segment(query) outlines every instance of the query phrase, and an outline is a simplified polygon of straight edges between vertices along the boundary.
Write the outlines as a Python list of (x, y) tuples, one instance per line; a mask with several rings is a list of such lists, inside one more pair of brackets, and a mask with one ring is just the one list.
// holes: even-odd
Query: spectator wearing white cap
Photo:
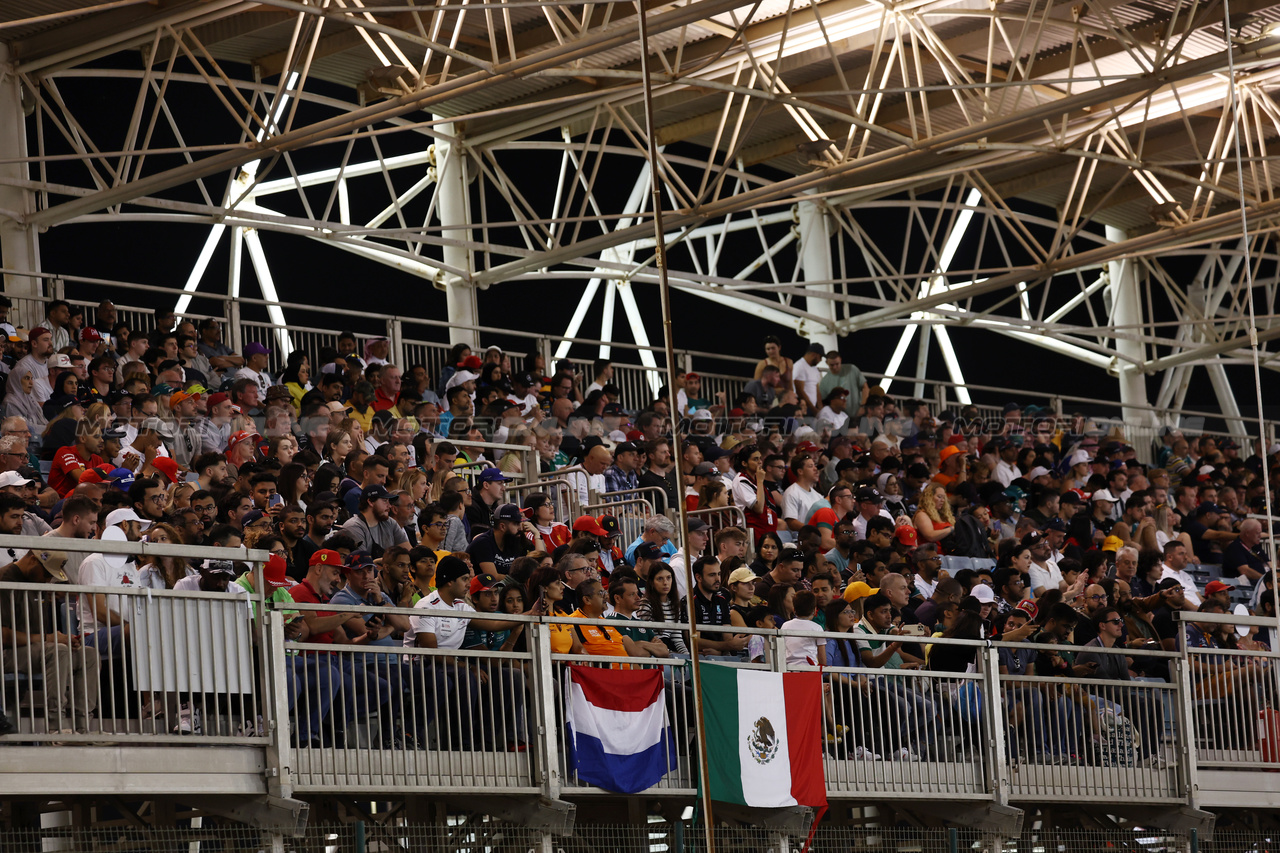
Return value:
[[(112, 660), (122, 661), (128, 636), (129, 610), (119, 596), (102, 593), (82, 593), (78, 598), (78, 616), (81, 635), (85, 644), (100, 648), (106, 647), (111, 650)], [(133, 557), (123, 554), (92, 553), (86, 558), (80, 568), (80, 581), (82, 585), (100, 587), (138, 587), (138, 570)], [(137, 542), (151, 525), (131, 508), (118, 508), (106, 514), (101, 523), (103, 541), (124, 542)]]
[[(25, 477), (17, 471), (10, 471), (0, 474), (0, 491), (13, 495), (23, 501), (24, 511), (21, 528), (16, 534), (27, 536), (43, 536), (51, 530), (51, 526), (42, 518), (30, 509), (28, 494), (36, 480)], [(20, 556), (24, 549), (14, 549)]]

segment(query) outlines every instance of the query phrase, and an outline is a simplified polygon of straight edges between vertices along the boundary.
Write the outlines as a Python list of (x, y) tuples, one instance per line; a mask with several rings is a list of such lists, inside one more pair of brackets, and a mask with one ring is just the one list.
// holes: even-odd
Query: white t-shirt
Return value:
[(1022, 472), (1014, 465), (1001, 460), (996, 465), (993, 476), (998, 481), (1008, 489), (1013, 480), (1022, 476)]
[(783, 493), (782, 515), (784, 519), (795, 519), (803, 522), (807, 517), (810, 509), (815, 502), (822, 500), (822, 495), (813, 488), (804, 489), (799, 483), (793, 483)]
[[(416, 647), (416, 637), (419, 632), (435, 634), (438, 648), (460, 649), (470, 620), (428, 615), (410, 617), (410, 629), (404, 633), (404, 647)], [(443, 602), (437, 589), (415, 604), (415, 609), (450, 609), (461, 612), (474, 612), (474, 608), (463, 599), (456, 599), (451, 606)]]
[[(818, 662), (817, 647), (818, 638), (796, 637), (784, 637), (786, 650), (786, 659), (788, 667), (795, 666), (817, 666)], [(809, 619), (794, 618), (785, 622), (780, 628), (784, 631), (801, 631), (818, 633), (824, 629), (816, 622)]]
[(818, 402), (818, 388), (821, 376), (816, 366), (810, 365), (802, 358), (795, 360), (793, 368), (793, 381), (802, 383), (802, 387), (805, 395), (810, 401)]
[(1060, 588), (1063, 577), (1056, 563), (1051, 561), (1044, 568), (1033, 562), (1029, 570), (1030, 582), (1030, 587), (1033, 593), (1038, 589), (1055, 590)]
[(257, 385), (260, 393), (260, 399), (265, 399), (265, 395), (267, 391), (272, 384), (268, 373), (255, 371), (246, 366), (239, 369), (235, 375), (235, 379), (250, 379)]
[(831, 424), (835, 430), (839, 430), (845, 428), (849, 421), (849, 416), (847, 411), (838, 413), (834, 411), (828, 406), (824, 406), (819, 412), (817, 416), (817, 420)]
[(1179, 581), (1184, 590), (1185, 599), (1197, 608), (1201, 605), (1202, 599), (1194, 580), (1190, 574), (1185, 571), (1177, 571), (1166, 565), (1162, 565), (1161, 580), (1168, 578), (1173, 578)]
[(675, 581), (675, 589), (679, 599), (683, 599), (687, 598), (688, 592), (688, 587), (686, 575), (685, 553), (682, 548), (673, 554), (668, 561), (673, 573)]
[[(868, 519), (864, 518), (859, 511), (852, 521), (856, 539), (861, 540), (866, 538), (866, 530)], [(882, 504), (877, 514), (893, 522), (895, 520), (890, 512)]]
[(921, 576), (917, 575), (914, 581), (916, 589), (925, 600), (931, 598), (935, 591), (938, 584), (938, 579), (931, 583), (927, 581)]
[[(139, 571), (135, 563), (131, 560), (117, 566), (109, 564), (105, 554), (95, 553), (86, 557), (80, 568), (80, 584), (88, 586), (111, 587), (139, 587)], [(78, 615), (81, 635), (88, 635), (108, 626), (98, 621), (88, 593), (78, 596)], [(128, 600), (120, 596), (108, 595), (106, 604), (108, 608), (121, 616), (124, 621), (130, 621), (130, 609)]]

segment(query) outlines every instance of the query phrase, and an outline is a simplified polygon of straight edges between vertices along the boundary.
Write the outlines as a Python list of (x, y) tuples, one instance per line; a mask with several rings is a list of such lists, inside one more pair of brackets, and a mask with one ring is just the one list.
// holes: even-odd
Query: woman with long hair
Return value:
[(767, 599), (767, 604), (776, 624), (780, 626), (795, 617), (793, 604), (796, 592), (792, 585), (776, 584), (770, 589)]
[(268, 460), (278, 460), (281, 466), (287, 466), (292, 462), (299, 450), (297, 439), (292, 434), (283, 434), (268, 438), (268, 447), (267, 456)]
[(305, 511), (307, 498), (311, 487), (311, 478), (305, 466), (297, 462), (291, 462), (282, 466), (277, 476), (277, 491), (284, 500), (285, 505), (296, 504)]
[(772, 496), (765, 484), (766, 472), (763, 463), (764, 454), (759, 444), (747, 443), (736, 449), (734, 468), (736, 473), (732, 483), (732, 497), (735, 504), (743, 509), (747, 526), (757, 541), (763, 541), (764, 537), (772, 533), (776, 536), (778, 517), (778, 507), (774, 504)]
[[(682, 606), (675, 588), (675, 576), (670, 566), (664, 563), (659, 563), (651, 567), (644, 597), (637, 608), (635, 618), (640, 621), (680, 624), (683, 620), (681, 616)], [(662, 629), (657, 632), (657, 636), (668, 646), (672, 653), (688, 655), (689, 651), (681, 631), (677, 629)]]
[(397, 484), (397, 489), (408, 494), (414, 506), (419, 512), (430, 503), (430, 480), (426, 473), (420, 468), (413, 468), (402, 473)]
[(726, 586), (731, 597), (730, 606), (730, 623), (736, 627), (751, 627), (746, 620), (746, 613), (753, 607), (759, 605), (760, 601), (755, 595), (755, 576), (748, 567), (730, 574)]
[(930, 483), (921, 494), (918, 508), (913, 521), (921, 541), (937, 544), (940, 549), (945, 549), (946, 540), (954, 534), (955, 518), (948, 500), (945, 487), (938, 483)]
[(757, 576), (762, 576), (772, 571), (780, 554), (783, 544), (780, 536), (775, 532), (769, 532), (762, 535), (756, 543), (757, 557), (749, 566)]
[(341, 470), (345, 470), (345, 462), (350, 453), (356, 449), (357, 445), (351, 433), (347, 430), (339, 428), (330, 431), (326, 439), (321, 456), (323, 460), (336, 466)]
[[(529, 593), (534, 599), (534, 604), (528, 612), (532, 615), (541, 616), (555, 613), (558, 605), (565, 597), (565, 586), (559, 570), (554, 567), (540, 567), (531, 574), (529, 582)], [(582, 644), (572, 626), (565, 623), (548, 623), (551, 651), (560, 654), (581, 654)]]
[(700, 488), (697, 509), (719, 508), (728, 507), (728, 494), (723, 480), (716, 480), (705, 485)]
[(318, 467), (312, 478), (312, 484), (311, 495), (315, 500), (322, 494), (327, 493), (332, 496), (331, 499), (337, 500), (338, 486), (343, 476), (342, 470), (331, 463), (326, 462)]
[[(137, 561), (139, 585), (154, 589), (173, 589), (179, 580), (198, 573), (189, 567), (185, 559), (181, 557), (161, 557), (146, 555)], [(154, 523), (146, 532), (143, 540), (151, 544), (182, 545), (184, 541), (174, 527), (167, 523)]]

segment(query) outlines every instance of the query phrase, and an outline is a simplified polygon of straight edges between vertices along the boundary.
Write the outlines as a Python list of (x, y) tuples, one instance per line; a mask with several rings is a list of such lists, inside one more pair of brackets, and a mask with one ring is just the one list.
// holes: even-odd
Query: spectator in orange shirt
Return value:
[[(585, 654), (617, 657), (630, 656), (644, 657), (644, 653), (631, 638), (606, 625), (574, 625), (574, 630), (580, 638)], [(606, 608), (606, 593), (601, 583), (595, 579), (582, 582), (577, 589), (580, 608), (569, 615), (573, 618), (586, 619), (603, 619)], [(614, 664), (615, 669), (621, 665)]]

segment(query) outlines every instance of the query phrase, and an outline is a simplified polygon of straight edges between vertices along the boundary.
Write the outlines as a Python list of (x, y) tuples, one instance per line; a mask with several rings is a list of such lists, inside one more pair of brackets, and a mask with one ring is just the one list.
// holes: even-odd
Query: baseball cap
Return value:
[(519, 523), (524, 519), (516, 505), (512, 503), (507, 503), (499, 506), (493, 515), (494, 521), (505, 521)]
[(993, 589), (989, 586), (980, 582), (974, 586), (970, 593), (980, 604), (989, 604), (994, 603), (995, 597)]
[(1155, 591), (1158, 592), (1176, 588), (1181, 589), (1182, 585), (1176, 578), (1164, 578), (1157, 583), (1155, 587)]
[(641, 542), (636, 548), (634, 552), (636, 559), (644, 559), (651, 560), (661, 558), (663, 554), (662, 550), (658, 547), (650, 543), (645, 542)]
[(47, 364), (47, 368), (71, 368), (72, 364), (70, 356), (64, 353), (58, 353), (49, 358)]
[(600, 526), (606, 533), (610, 537), (620, 534), (620, 526), (618, 520), (615, 516), (607, 514), (603, 514), (597, 518)]
[(268, 516), (263, 511), (254, 509), (245, 513), (241, 516), (240, 521), (242, 528), (246, 528), (250, 525)]
[(207, 402), (210, 409), (220, 404), (229, 400), (228, 394), (219, 391), (210, 395)]
[(87, 326), (82, 329), (80, 337), (81, 341), (102, 341), (102, 336), (97, 329), (91, 326)]
[(264, 398), (268, 400), (275, 399), (291, 399), (292, 395), (288, 388), (283, 385), (272, 385), (267, 390)]
[(696, 421), (701, 420), (713, 420), (713, 416), (709, 409), (698, 409), (691, 415), (691, 419)]
[(286, 575), (287, 567), (286, 561), (280, 554), (272, 554), (264, 564), (263, 575), (265, 583), (273, 588), (278, 588), (290, 586), (290, 582)]
[(500, 582), (498, 578), (489, 572), (473, 577), (471, 581), (469, 590), (470, 594), (474, 595), (480, 592), (492, 590), (496, 588)]
[(1115, 502), (1116, 498), (1108, 489), (1101, 489), (1094, 492), (1091, 497), (1091, 500), (1095, 502), (1102, 501)]
[(265, 355), (271, 352), (264, 344), (257, 342), (251, 342), (243, 347), (243, 355), (246, 357), (254, 355)]
[(171, 427), (159, 418), (151, 417), (143, 420), (138, 428), (140, 432), (145, 431), (158, 433), (162, 438), (169, 439), (174, 439), (174, 433)]
[(1199, 516), (1209, 513), (1221, 514), (1221, 509), (1215, 504), (1206, 502), (1197, 506), (1194, 515)]
[(1030, 620), (1035, 620), (1038, 615), (1038, 606), (1035, 601), (1029, 599), (1025, 599), (1020, 601), (1015, 605), (1014, 609), (1019, 611), (1026, 615)]
[(879, 588), (871, 588), (868, 584), (863, 581), (855, 581), (848, 584), (843, 593), (844, 600), (851, 603), (865, 597), (875, 594), (879, 592)]
[(483, 470), (479, 476), (479, 480), (484, 483), (493, 482), (509, 482), (513, 479), (506, 476), (500, 469), (491, 467)]
[[(223, 574), (231, 577), (235, 577), (235, 568), (232, 561), (223, 559), (208, 558), (202, 561), (200, 568), (203, 571), (219, 574)], [(272, 555), (272, 559), (284, 560), (278, 555)]]
[(310, 557), (309, 566), (322, 565), (341, 565), (342, 561), (342, 557), (337, 551), (330, 549), (322, 549), (317, 551)]
[(372, 557), (367, 551), (358, 550), (351, 552), (348, 556), (347, 560), (342, 566), (342, 570), (345, 575), (354, 570), (360, 570), (368, 568), (377, 568)]
[(241, 430), (232, 434), (229, 438), (227, 448), (228, 451), (232, 450), (238, 443), (261, 437), (256, 433), (245, 430)]
[(69, 579), (64, 568), (69, 556), (64, 552), (60, 551), (40, 549), (31, 552), (49, 575), (57, 583), (68, 583)]
[(9, 471), (0, 474), (0, 488), (25, 485), (31, 482), (31, 480), (23, 477), (18, 471)]
[(583, 515), (576, 518), (571, 529), (575, 532), (586, 532), (598, 536), (608, 536), (607, 531), (603, 528), (595, 517), (588, 515)]
[(694, 466), (690, 471), (690, 475), (695, 477), (702, 476), (708, 476), (717, 474), (717, 470), (710, 462), (701, 462)]
[(458, 371), (451, 376), (446, 384), (446, 391), (470, 381), (474, 381), (479, 379), (479, 374), (473, 371), (464, 369)]
[(632, 441), (626, 441), (617, 445), (615, 449), (615, 456), (627, 452), (632, 452), (639, 453), (643, 451), (640, 445)]
[(1043, 541), (1044, 537), (1039, 531), (1031, 531), (1022, 537), (1020, 545), (1032, 547)]
[(857, 490), (855, 497), (858, 502), (868, 502), (883, 503), (885, 499), (883, 495), (875, 487), (863, 487)]
[(132, 470), (122, 467), (113, 469), (110, 473), (110, 479), (116, 487), (123, 491), (127, 491), (136, 479), (136, 475)]
[(200, 392), (197, 392), (193, 389), (185, 391), (181, 390), (175, 391), (170, 397), (169, 404), (171, 409), (175, 408), (180, 404), (188, 400), (198, 400), (201, 396)]
[(894, 535), (898, 542), (906, 546), (914, 548), (918, 543), (918, 533), (914, 527), (908, 525), (904, 525), (896, 528)]
[(1105, 538), (1100, 550), (1103, 551), (1110, 551), (1115, 552), (1124, 546), (1124, 542), (1118, 536), (1110, 535)]
[(1063, 493), (1060, 498), (1060, 505), (1082, 505), (1084, 501), (1080, 491), (1076, 489), (1072, 489)]
[(156, 457), (151, 463), (153, 468), (164, 476), (171, 483), (177, 483), (179, 480), (179, 470), (177, 462), (171, 457)]
[(51, 334), (50, 330), (48, 328), (41, 326), (37, 326), (30, 329), (26, 340), (33, 341), (42, 335)]
[(1068, 529), (1066, 523), (1059, 518), (1053, 518), (1045, 525), (1044, 529), (1046, 532), (1050, 531), (1066, 533)]
[(1021, 411), (1022, 407), (1020, 404), (1010, 401), (1003, 406), (1003, 411), (1006, 415), (1014, 411)]
[(131, 508), (123, 507), (113, 511), (106, 516), (104, 527), (111, 527), (123, 523), (131, 521), (139, 522), (141, 526), (144, 530), (150, 527), (152, 522), (142, 518)]
[(1208, 582), (1205, 587), (1205, 592), (1208, 594), (1214, 594), (1225, 591), (1230, 592), (1233, 587), (1219, 580), (1213, 580)]
[(746, 582), (750, 582), (754, 583), (756, 580), (756, 576), (752, 570), (744, 566), (736, 569), (731, 573), (727, 582), (730, 586), (737, 583)]
[(390, 492), (383, 486), (379, 484), (373, 484), (363, 491), (362, 497), (365, 501), (370, 502), (377, 500), (386, 500), (390, 498)]
[(704, 521), (698, 518), (688, 518), (687, 528), (689, 532), (701, 532), (709, 529), (709, 525)]
[(1047, 476), (1051, 474), (1049, 470), (1043, 466), (1036, 466), (1029, 471), (1025, 477), (1029, 480), (1033, 480), (1041, 476)]
[(952, 456), (961, 452), (957, 445), (949, 444), (942, 449), (940, 453), (940, 461), (945, 461)]
[(462, 365), (463, 369), (478, 371), (484, 366), (480, 356), (472, 355), (463, 360)]

